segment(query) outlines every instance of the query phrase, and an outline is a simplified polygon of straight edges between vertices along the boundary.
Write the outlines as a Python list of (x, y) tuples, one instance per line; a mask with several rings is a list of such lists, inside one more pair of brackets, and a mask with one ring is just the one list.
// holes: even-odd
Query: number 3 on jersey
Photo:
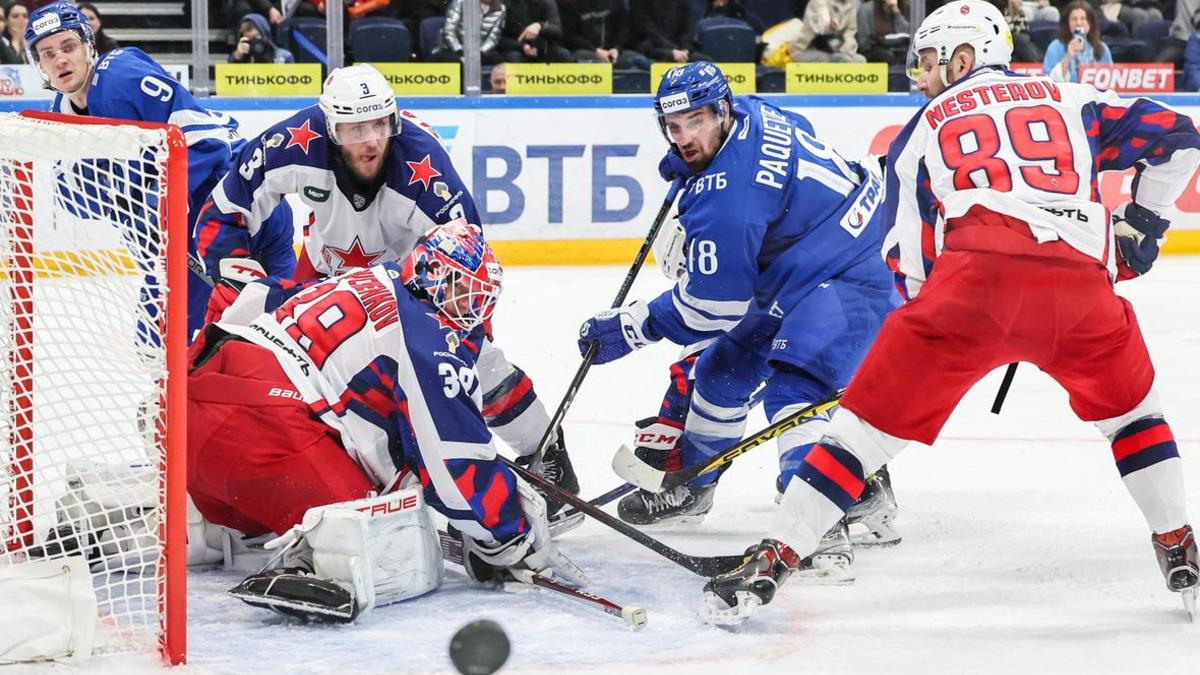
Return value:
[(455, 398), (462, 392), (470, 396), (476, 384), (476, 376), (474, 370), (466, 366), (458, 367), (446, 362), (440, 362), (438, 366), (438, 373), (443, 379), (443, 393), (448, 398)]
[[(1074, 168), (1074, 157), (1066, 123), (1059, 112), (1050, 106), (1040, 106), (1011, 108), (1004, 115), (1005, 130), (1013, 153), (1020, 159), (1034, 164), (1020, 166), (1020, 175), (1025, 184), (1034, 189), (1058, 194), (1076, 194), (1080, 185), (1080, 177)], [(946, 165), (954, 172), (954, 187), (959, 190), (984, 187), (1003, 192), (1013, 190), (1013, 174), (1008, 162), (1001, 156), (1002, 140), (995, 120), (987, 114), (974, 114), (952, 120), (944, 124), (939, 132), (938, 139)], [(1048, 162), (1052, 162), (1054, 170), (1048, 170)]]

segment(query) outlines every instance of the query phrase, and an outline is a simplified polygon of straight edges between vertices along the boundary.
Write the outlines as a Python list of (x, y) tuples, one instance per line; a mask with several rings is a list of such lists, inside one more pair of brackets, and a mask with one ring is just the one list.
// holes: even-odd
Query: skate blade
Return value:
[(898, 545), (902, 541), (902, 536), (892, 523), (892, 519), (888, 517), (878, 519), (866, 518), (849, 523), (849, 534), (852, 544), (856, 547), (889, 547)]
[[(586, 515), (582, 512), (578, 512), (569, 516), (557, 515), (551, 518), (548, 524), (548, 528), (552, 539), (562, 535), (582, 525)], [(560, 514), (565, 513), (565, 511), (560, 511)]]
[(1197, 598), (1200, 593), (1200, 587), (1194, 587), (1180, 592), (1185, 610), (1189, 616), (1189, 620), (1193, 623), (1197, 623)]
[(737, 626), (746, 622), (762, 603), (760, 599), (752, 593), (745, 591), (739, 591), (734, 594), (738, 604), (732, 607), (728, 606), (715, 593), (705, 592), (700, 614), (703, 621), (709, 624), (719, 626)]
[(804, 585), (850, 585), (857, 579), (852, 566), (852, 562), (842, 555), (822, 556), (818, 555), (812, 558), (807, 567), (803, 567), (793, 572), (789, 579), (789, 583), (798, 583)]

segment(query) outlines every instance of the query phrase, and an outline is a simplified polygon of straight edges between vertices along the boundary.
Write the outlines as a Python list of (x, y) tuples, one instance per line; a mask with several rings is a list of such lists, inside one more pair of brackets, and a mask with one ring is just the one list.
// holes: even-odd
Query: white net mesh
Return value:
[(0, 565), (21, 565), (32, 559), (83, 556), (91, 569), (97, 609), (96, 648), (99, 653), (158, 649), (163, 598), (161, 524), (164, 516), (165, 410), (166, 363), (164, 335), (167, 230), (159, 213), (166, 196), (167, 132), (128, 126), (66, 124), (0, 114), (0, 384)]

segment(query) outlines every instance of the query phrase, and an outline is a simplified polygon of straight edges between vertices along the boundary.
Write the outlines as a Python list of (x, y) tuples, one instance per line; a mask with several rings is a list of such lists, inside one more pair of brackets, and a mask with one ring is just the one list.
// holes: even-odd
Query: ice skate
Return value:
[(626, 522), (635, 525), (651, 525), (674, 526), (700, 523), (712, 508), (713, 498), (716, 487), (716, 483), (706, 486), (692, 487), (685, 484), (657, 493), (639, 490), (623, 498), (618, 504), (618, 516)]
[(851, 542), (854, 546), (873, 547), (895, 546), (901, 542), (901, 536), (895, 524), (898, 509), (887, 468), (883, 466), (866, 479), (864, 491), (857, 502), (851, 507), (847, 514)]
[(1200, 559), (1193, 530), (1189, 524), (1181, 528), (1167, 533), (1152, 535), (1152, 541), (1157, 558), (1169, 591), (1180, 593), (1190, 619), (1195, 623), (1197, 615), (1197, 596), (1200, 591)]
[(852, 545), (848, 532), (847, 521), (843, 518), (820, 539), (817, 549), (812, 555), (801, 560), (795, 572), (796, 583), (802, 583), (810, 585), (843, 585), (852, 583), (855, 579), (853, 567), (854, 554)]
[(761, 543), (748, 549), (743, 564), (736, 569), (711, 579), (704, 587), (704, 598), (700, 614), (705, 622), (716, 625), (737, 625), (745, 622), (759, 606), (771, 603), (776, 591), (801, 563), (798, 554), (784, 543), (771, 539), (764, 539)]
[(286, 617), (295, 618), (307, 622), (350, 623), (358, 616), (358, 610), (351, 593), (333, 581), (317, 578), (302, 567), (264, 571), (250, 576), (228, 591), (230, 595), (256, 607), (267, 609)]
[[(539, 458), (535, 455), (517, 458), (517, 463), (539, 474), (558, 487), (574, 495), (579, 494), (580, 486), (560, 430), (555, 439), (546, 449)], [(576, 513), (570, 516), (565, 515), (566, 502), (545, 494), (547, 503), (547, 510), (551, 532), (555, 536), (573, 529), (582, 523), (584, 517), (582, 513)]]

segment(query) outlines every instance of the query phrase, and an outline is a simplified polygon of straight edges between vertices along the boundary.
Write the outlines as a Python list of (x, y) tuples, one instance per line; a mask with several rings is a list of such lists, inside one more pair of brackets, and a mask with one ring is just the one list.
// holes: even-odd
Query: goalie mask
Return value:
[[(90, 67), (96, 59), (96, 53), (93, 33), (85, 15), (72, 2), (58, 1), (38, 8), (31, 13), (24, 35), (29, 62), (37, 67), (44, 83), (48, 85), (51, 80), (41, 61), (43, 55), (38, 49), (38, 44), (47, 38), (68, 31), (73, 33), (79, 37), (81, 48), (86, 50), (86, 64)], [(59, 46), (60, 50), (69, 54), (68, 50), (76, 48), (72, 43)], [(52, 50), (47, 61), (52, 60), (57, 54), (57, 50)]]
[(501, 289), (503, 274), (501, 267), (478, 227), (460, 219), (431, 229), (421, 237), (403, 263), (402, 280), (411, 292), (435, 306), (443, 318), (455, 329), (464, 333), (470, 332), (491, 318)]
[(345, 145), (389, 138), (398, 134), (400, 127), (395, 95), (388, 80), (374, 67), (364, 64), (359, 64), (334, 70), (325, 80), (318, 105), (325, 116), (330, 139), (336, 144)]

